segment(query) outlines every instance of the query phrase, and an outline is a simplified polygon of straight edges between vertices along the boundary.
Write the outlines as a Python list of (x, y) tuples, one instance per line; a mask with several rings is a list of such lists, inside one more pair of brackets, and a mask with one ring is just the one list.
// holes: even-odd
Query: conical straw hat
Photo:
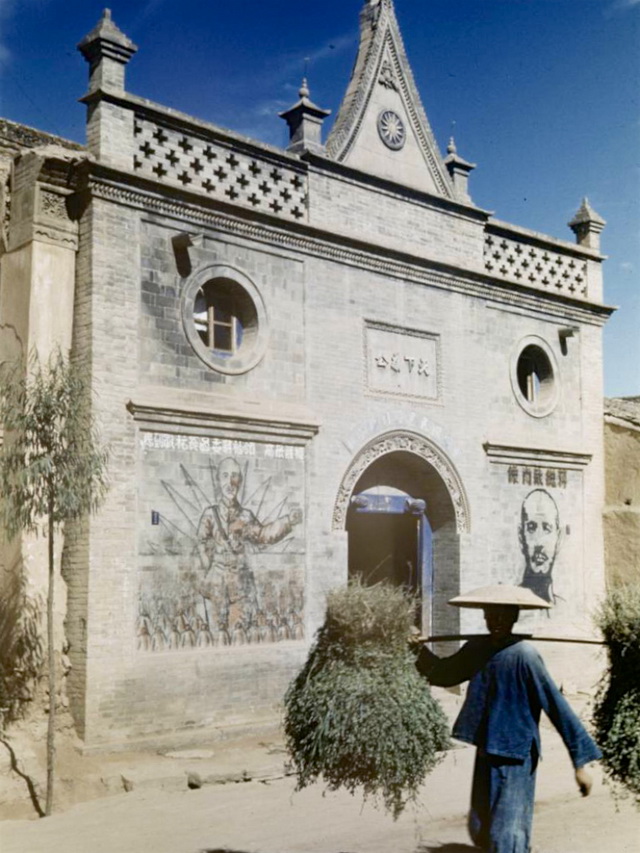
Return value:
[(516, 606), (522, 609), (549, 609), (552, 605), (541, 598), (527, 588), (505, 584), (497, 584), (476, 589), (462, 595), (457, 596), (449, 600), (449, 604), (460, 607), (481, 608), (491, 605), (507, 605)]

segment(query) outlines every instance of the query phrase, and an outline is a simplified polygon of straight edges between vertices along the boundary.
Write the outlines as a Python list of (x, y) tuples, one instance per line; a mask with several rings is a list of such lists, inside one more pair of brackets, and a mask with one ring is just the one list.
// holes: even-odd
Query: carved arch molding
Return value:
[(459, 534), (470, 531), (470, 514), (468, 500), (459, 475), (449, 458), (433, 443), (428, 438), (405, 430), (386, 433), (369, 442), (357, 455), (344, 477), (340, 486), (333, 514), (333, 530), (344, 530), (350, 499), (357, 482), (366, 469), (377, 460), (390, 453), (400, 451), (411, 453), (428, 463), (440, 476), (450, 496), (456, 520), (456, 529)]

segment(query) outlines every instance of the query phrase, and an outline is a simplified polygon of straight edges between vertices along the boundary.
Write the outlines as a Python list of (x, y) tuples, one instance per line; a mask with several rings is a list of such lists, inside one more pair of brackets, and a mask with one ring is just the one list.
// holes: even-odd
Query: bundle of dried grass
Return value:
[(332, 591), (328, 596), (326, 619), (304, 667), (287, 691), (285, 725), (288, 748), (293, 760), (300, 789), (322, 777), (330, 791), (343, 786), (352, 793), (361, 788), (364, 796), (379, 799), (396, 819), (409, 801), (414, 800), (425, 777), (436, 765), (449, 745), (448, 722), (439, 704), (431, 695), (428, 684), (416, 671), (414, 657), (407, 649), (407, 638), (412, 628), (415, 601), (400, 589), (382, 584), (370, 587), (354, 581), (347, 587)]
[(640, 807), (640, 584), (625, 586), (611, 590), (600, 609), (596, 620), (604, 636), (608, 655), (608, 667), (599, 689), (594, 711), (594, 722), (597, 740), (602, 752), (605, 771), (617, 794), (621, 795), (630, 794)]

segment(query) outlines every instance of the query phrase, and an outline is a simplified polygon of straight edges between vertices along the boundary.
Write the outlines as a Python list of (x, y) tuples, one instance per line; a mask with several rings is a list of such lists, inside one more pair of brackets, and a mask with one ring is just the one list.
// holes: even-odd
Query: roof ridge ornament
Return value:
[(325, 118), (330, 115), (331, 111), (323, 109), (310, 100), (310, 91), (306, 75), (299, 90), (299, 100), (287, 110), (278, 114), (288, 123), (290, 140), (287, 150), (292, 153), (301, 154), (308, 152), (319, 154), (324, 154), (324, 148), (321, 137), (322, 124)]
[(78, 43), (77, 48), (82, 54), (90, 66), (90, 74), (89, 91), (93, 92), (99, 89), (107, 89), (118, 91), (124, 91), (124, 70), (126, 65), (138, 49), (134, 42), (119, 29), (113, 20), (110, 8), (105, 8), (100, 19), (94, 28)]
[(447, 147), (447, 152), (448, 156), (444, 159), (444, 164), (448, 171), (452, 182), (456, 198), (463, 203), (469, 204), (473, 203), (468, 190), (468, 183), (470, 172), (476, 168), (476, 164), (471, 163), (458, 155), (455, 139), (452, 134)]
[[(425, 163), (425, 190), (453, 199), (456, 195), (422, 104), (412, 73), (395, 13), (393, 0), (366, 0), (360, 12), (360, 43), (351, 79), (326, 144), (327, 156), (339, 162), (348, 162), (367, 116), (377, 102), (380, 111), (380, 97), (375, 94), (379, 85), (389, 92), (388, 109), (396, 113), (400, 110), (399, 120), (406, 124), (407, 133), (416, 141), (410, 150)], [(409, 171), (405, 182), (410, 182)], [(357, 168), (368, 169), (366, 164)]]
[(606, 221), (595, 211), (589, 202), (588, 198), (585, 196), (577, 213), (568, 224), (571, 229), (574, 233), (578, 244), (585, 247), (600, 251), (600, 234), (606, 225)]

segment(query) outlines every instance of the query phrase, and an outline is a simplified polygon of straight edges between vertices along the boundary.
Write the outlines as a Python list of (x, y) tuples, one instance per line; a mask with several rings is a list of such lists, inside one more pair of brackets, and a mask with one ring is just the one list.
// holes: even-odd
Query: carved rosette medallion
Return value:
[(406, 129), (403, 121), (397, 113), (389, 109), (385, 109), (379, 114), (377, 123), (379, 135), (384, 144), (391, 150), (399, 150), (404, 147), (406, 140)]
[(68, 220), (65, 196), (41, 188), (40, 195), (40, 210), (43, 215), (57, 219)]
[(470, 513), (468, 501), (460, 478), (452, 463), (440, 449), (426, 438), (415, 433), (403, 430), (390, 432), (378, 437), (367, 444), (358, 454), (345, 476), (340, 486), (333, 514), (333, 530), (344, 530), (350, 500), (357, 482), (366, 469), (381, 457), (396, 451), (404, 451), (415, 454), (434, 468), (442, 479), (451, 498), (456, 518), (456, 529), (459, 534), (468, 532), (470, 528)]

